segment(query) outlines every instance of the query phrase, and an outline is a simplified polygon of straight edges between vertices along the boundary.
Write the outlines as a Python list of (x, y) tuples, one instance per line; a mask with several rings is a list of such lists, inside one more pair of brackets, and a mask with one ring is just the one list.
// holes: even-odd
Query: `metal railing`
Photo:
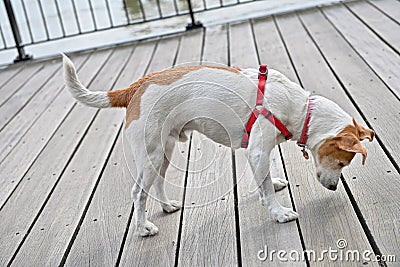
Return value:
[(195, 14), (201, 12), (239, 4), (253, 2), (258, 0), (142, 0), (4, 0), (0, 5), (0, 51), (12, 49), (16, 49), (18, 53), (15, 62), (33, 58), (24, 51), (26, 46), (33, 45), (75, 36), (122, 27), (180, 16), (190, 16), (190, 23), (186, 25), (186, 30), (202, 27), (201, 22), (196, 21)]

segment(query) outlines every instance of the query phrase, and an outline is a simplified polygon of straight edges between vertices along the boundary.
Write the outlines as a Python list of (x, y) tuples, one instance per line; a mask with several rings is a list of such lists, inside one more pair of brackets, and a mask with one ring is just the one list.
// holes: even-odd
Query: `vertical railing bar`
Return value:
[(88, 0), (89, 5), (90, 9), (90, 11), (92, 19), (94, 26), (94, 30), (97, 31), (98, 29), (96, 21), (94, 14), (94, 11), (93, 6), (91, 0)]
[[(28, 1), (24, 0), (3, 0), (9, 6), (12, 13), (14, 13), (11, 3), (13, 1), (19, 1), (17, 7), (22, 16), (18, 17), (28, 34), (22, 30), (23, 36), (28, 35), (30, 39), (23, 42), (19, 30), (15, 31), (19, 27), (14, 27), (13, 32), (15, 41), (17, 40), (14, 33), (18, 32), (19, 38), (15, 48), (24, 53), (23, 46), (26, 45), (37, 44), (74, 36), (127, 25), (135, 24), (164, 19), (176, 16), (186, 15), (190, 15), (191, 22), (186, 26), (187, 30), (202, 27), (200, 22), (195, 21), (195, 14), (198, 12), (216, 9), (228, 6), (257, 1), (258, 0), (218, 0), (220, 6), (213, 6), (206, 0), (196, 2), (189, 0), (186, 1), (189, 6), (188, 12), (180, 8), (180, 4), (179, 0), (172, 0), (173, 7), (169, 7), (166, 9), (162, 6), (163, 0), (158, 0), (154, 1), (157, 5), (158, 16), (147, 18), (147, 6), (144, 0), (136, 0), (139, 4), (142, 19), (133, 19), (129, 11), (129, 6), (125, 0), (123, 0), (123, 5), (126, 21), (126, 23), (119, 23), (119, 19), (114, 18), (113, 2), (109, 0), (105, 0), (105, 5), (97, 6), (95, 0), (86, 0), (89, 7), (91, 19), (94, 29), (85, 30), (84, 22), (81, 18), (80, 8), (78, 0), (70, 0), (73, 10), (72, 19), (74, 19), (79, 32), (70, 34), (63, 13), (64, 11), (62, 3), (57, 0), (52, 0), (49, 2), (55, 4), (57, 19), (55, 19), (61, 28), (62, 36), (52, 36), (52, 25), (53, 21), (49, 18), (45, 0)], [(35, 25), (31, 19), (35, 19), (43, 22), (46, 38), (42, 40), (36, 40)], [(1, 46), (0, 51), (14, 47), (9, 45), (4, 29), (4, 25), (0, 25), (0, 36)], [(100, 14), (96, 13), (100, 8), (104, 17), (103, 8), (106, 8), (109, 22), (108, 26), (99, 28)], [(204, 7), (198, 6), (197, 10), (193, 10), (192, 2), (198, 3), (202, 3)], [(39, 9), (35, 6), (32, 12), (30, 4), (38, 5)], [(37, 18), (39, 14), (33, 14), (34, 11), (40, 11), (40, 18)], [(15, 21), (14, 26), (18, 26)], [(28, 58), (25, 54), (23, 58)], [(171, 9), (171, 13), (167, 12)]]
[(113, 24), (112, 16), (108, 0), (105, 0), (107, 10), (109, 18), (109, 21), (112, 29), (114, 26), (114, 22)]
[(3, 32), (1, 25), (0, 23), (0, 31), (1, 39), (3, 44), (3, 48), (6, 49), (8, 48), (6, 42)]
[(173, 2), (176, 16), (177, 15), (179, 15), (179, 12), (176, 0), (173, 0)]
[(38, 6), (39, 4), (39, 8), (41, 15), (41, 16), (44, 27), (47, 39), (48, 40), (50, 40), (49, 32), (47, 24), (44, 13), (43, 8), (41, 2), (41, 0), (37, 0)]
[(25, 5), (24, 0), (21, 0), (21, 2), (23, 9), (24, 14), (27, 25), (28, 31), (30, 38), (30, 43), (34, 43), (34, 40), (31, 27)]
[(203, 0), (204, 11), (205, 10), (209, 9), (208, 8), (207, 5), (206, 0)]
[(58, 17), (60, 25), (62, 32), (62, 36), (65, 37), (66, 37), (66, 35), (64, 25), (61, 14), (60, 9), (58, 3), (58, 1), (57, 0), (53, 0), (53, 1), (55, 4)]
[(71, 0), (71, 2), (73, 9), (74, 15), (76, 22), (78, 30), (78, 33), (81, 34), (82, 32), (79, 19), (77, 12), (77, 10), (76, 5), (74, 0)]
[(123, 5), (125, 13), (125, 15), (127, 22), (128, 26), (130, 23), (130, 19), (127, 6), (126, 4), (126, 0), (123, 0)]
[(160, 1), (158, 0), (156, 0), (158, 12), (159, 14), (159, 18), (163, 18), (162, 12), (160, 4)]
[(193, 8), (192, 7), (191, 0), (187, 0), (188, 8), (189, 10), (189, 14), (191, 19), (191, 23), (190, 23), (186, 26), (186, 30), (190, 30), (199, 28), (203, 27), (202, 23), (198, 22), (195, 21)]
[(24, 49), (24, 45), (22, 43), (20, 32), (18, 26), (14, 12), (11, 2), (11, 0), (4, 0), (4, 4), (8, 18), (13, 35), (14, 40), (15, 44), (15, 48), (17, 49), (18, 55), (14, 62), (16, 62), (28, 60), (32, 58), (31, 56), (26, 54)]
[(146, 16), (143, 5), (141, 0), (137, 0), (139, 1), (139, 4), (141, 11), (143, 19), (143, 21), (146, 21)]

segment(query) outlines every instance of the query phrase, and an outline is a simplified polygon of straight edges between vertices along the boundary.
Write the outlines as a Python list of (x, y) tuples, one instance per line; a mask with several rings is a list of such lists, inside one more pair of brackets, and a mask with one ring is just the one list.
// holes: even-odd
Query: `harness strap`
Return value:
[(308, 105), (307, 112), (303, 127), (301, 135), (297, 143), (298, 146), (302, 147), (302, 152), (305, 159), (309, 159), (309, 156), (306, 150), (306, 146), (308, 138), (309, 123), (310, 123), (311, 118), (311, 114), (313, 103), (314, 98), (309, 97), (308, 100)]
[[(267, 118), (282, 134), (286, 140), (290, 140), (293, 136), (283, 123), (270, 112), (267, 108), (263, 106), (263, 101), (266, 82), (268, 73), (268, 69), (267, 65), (262, 64), (259, 68), (259, 72), (258, 79), (259, 79), (258, 86), (256, 102), (256, 106), (253, 110), (247, 123), (245, 131), (242, 138), (242, 148), (247, 148), (251, 131), (254, 124), (257, 119), (258, 115), (260, 114)], [(258, 108), (261, 106), (260, 110)]]
[(268, 73), (268, 69), (267, 65), (263, 64), (261, 64), (259, 68), (259, 72), (258, 77), (259, 80), (258, 85), (257, 95), (256, 102), (256, 106), (262, 106), (263, 102), (265, 87)]

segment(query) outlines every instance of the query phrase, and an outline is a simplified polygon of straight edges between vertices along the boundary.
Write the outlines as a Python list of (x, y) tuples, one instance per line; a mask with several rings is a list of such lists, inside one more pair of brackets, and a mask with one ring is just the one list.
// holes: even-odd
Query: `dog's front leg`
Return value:
[(266, 140), (256, 140), (262, 136), (269, 136), (265, 134), (255, 134), (255, 139), (250, 140), (249, 155), (249, 162), (254, 174), (254, 178), (257, 184), (262, 204), (268, 208), (274, 219), (281, 223), (287, 222), (298, 218), (298, 214), (291, 209), (284, 207), (276, 200), (274, 186), (270, 174), (270, 170), (269, 157), (270, 153), (273, 148), (274, 144), (274, 139), (271, 143)]
[(288, 181), (285, 179), (279, 178), (284, 176), (284, 175), (280, 166), (277, 165), (279, 165), (278, 161), (279, 153), (276, 148), (271, 151), (270, 156), (270, 172), (271, 178), (275, 191), (279, 191), (283, 189), (288, 186)]

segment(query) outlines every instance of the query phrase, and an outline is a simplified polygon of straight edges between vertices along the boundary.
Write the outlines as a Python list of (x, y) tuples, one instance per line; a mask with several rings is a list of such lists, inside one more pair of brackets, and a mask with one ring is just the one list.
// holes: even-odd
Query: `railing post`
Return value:
[(197, 21), (195, 21), (194, 15), (191, 3), (191, 0), (187, 0), (188, 4), (189, 11), (191, 19), (191, 23), (190, 23), (186, 26), (186, 30), (191, 30), (203, 27), (203, 24), (201, 22)]
[(26, 61), (27, 60), (32, 59), (32, 56), (26, 54), (22, 42), (19, 30), (14, 13), (11, 2), (11, 0), (4, 0), (4, 3), (8, 17), (11, 27), (16, 47), (17, 51), (18, 51), (18, 55), (14, 62)]

